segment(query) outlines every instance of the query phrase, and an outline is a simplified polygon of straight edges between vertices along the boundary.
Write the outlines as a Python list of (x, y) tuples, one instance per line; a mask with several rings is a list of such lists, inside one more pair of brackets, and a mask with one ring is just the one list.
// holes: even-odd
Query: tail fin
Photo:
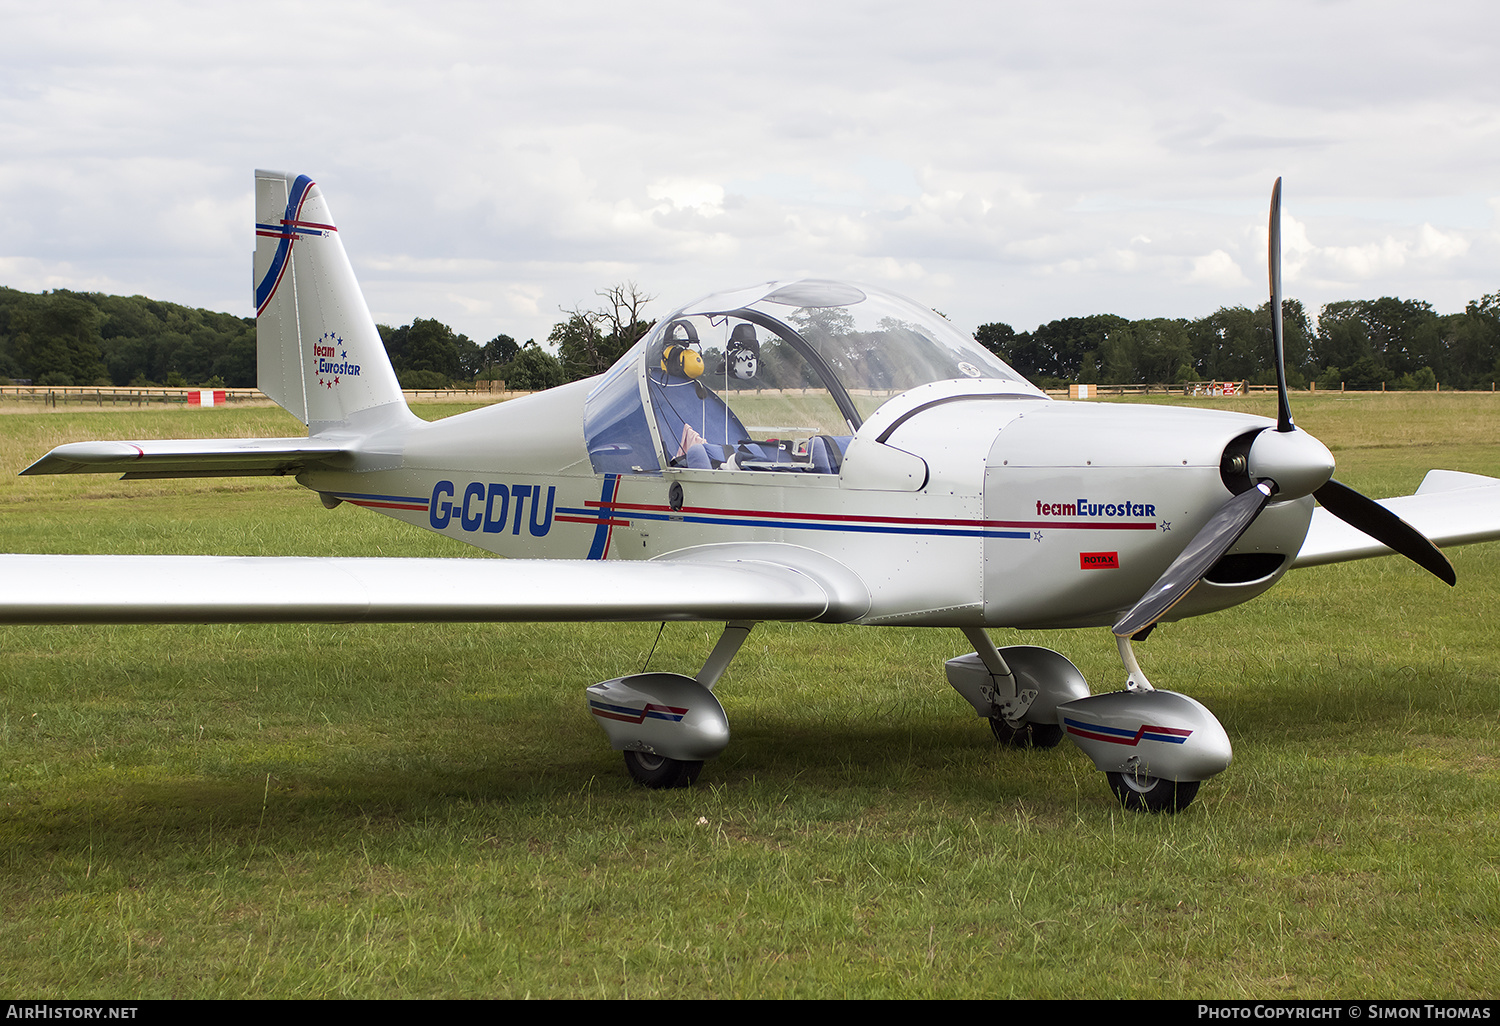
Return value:
[(312, 429), (346, 423), (360, 411), (387, 406), (395, 417), (408, 414), (400, 387), (319, 188), (310, 178), (260, 170), (256, 172), (256, 246), (254, 264), (259, 389)]

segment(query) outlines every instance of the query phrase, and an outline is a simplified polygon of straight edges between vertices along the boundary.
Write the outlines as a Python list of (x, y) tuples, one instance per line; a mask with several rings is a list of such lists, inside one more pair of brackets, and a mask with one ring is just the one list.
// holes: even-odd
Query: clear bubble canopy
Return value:
[[(655, 459), (642, 463), (647, 422), (656, 425), (657, 449), (668, 465), (738, 469), (768, 466), (767, 440), (794, 456), (841, 448), (869, 414), (892, 396), (930, 382), (987, 379), (990, 385), (1035, 396), (1039, 392), (1006, 364), (930, 308), (873, 287), (817, 278), (716, 292), (681, 307), (665, 317), (603, 378), (590, 395), (586, 431), (596, 470), (646, 472), (658, 469)], [(642, 390), (645, 408), (629, 441), (620, 432), (632, 386)], [(601, 431), (604, 419), (615, 423), (615, 430)]]
[(1009, 366), (932, 310), (903, 297), (867, 286), (828, 280), (806, 279), (788, 283), (774, 282), (752, 288), (715, 293), (686, 306), (663, 319), (657, 327), (663, 332), (679, 319), (705, 317), (711, 320), (746, 318), (780, 341), (795, 347), (798, 338), (817, 354), (846, 390), (876, 390), (888, 394), (942, 379), (995, 378), (1026, 384)]

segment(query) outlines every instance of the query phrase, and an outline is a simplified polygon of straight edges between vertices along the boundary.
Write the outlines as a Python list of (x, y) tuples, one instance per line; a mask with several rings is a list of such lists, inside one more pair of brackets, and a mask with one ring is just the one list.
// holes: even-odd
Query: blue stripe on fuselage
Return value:
[[(612, 518), (606, 510), (601, 510), (601, 519), (596, 527), (590, 550), (587, 558), (593, 560), (602, 559), (607, 551), (612, 524), (608, 522)], [(607, 474), (604, 478), (600, 499), (601, 504), (607, 507), (615, 502), (615, 494), (618, 488), (619, 475)]]

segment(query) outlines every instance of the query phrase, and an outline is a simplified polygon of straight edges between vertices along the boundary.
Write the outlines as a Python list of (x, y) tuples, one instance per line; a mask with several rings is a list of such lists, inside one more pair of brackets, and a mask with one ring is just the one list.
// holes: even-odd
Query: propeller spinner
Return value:
[(1273, 348), (1278, 390), (1277, 425), (1258, 434), (1247, 453), (1247, 468), (1255, 486), (1231, 498), (1211, 518), (1148, 591), (1111, 629), (1118, 638), (1130, 638), (1149, 628), (1185, 597), (1247, 530), (1272, 498), (1292, 499), (1311, 494), (1330, 513), (1426, 569), (1452, 586), (1457, 580), (1450, 562), (1432, 542), (1383, 506), (1332, 478), (1334, 464), (1331, 454), (1321, 442), (1296, 427), (1292, 418), (1285, 368), (1282, 310), (1280, 223), (1281, 178), (1273, 186), (1269, 220), (1268, 264)]

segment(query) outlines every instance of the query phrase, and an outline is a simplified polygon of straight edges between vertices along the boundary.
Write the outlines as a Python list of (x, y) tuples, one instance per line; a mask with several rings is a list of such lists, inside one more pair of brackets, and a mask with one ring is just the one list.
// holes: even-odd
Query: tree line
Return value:
[[(255, 320), (151, 299), (57, 290), (36, 294), (0, 287), (0, 378), (44, 385), (195, 385), (253, 387), (256, 381)], [(1500, 291), (1469, 302), (1462, 313), (1438, 316), (1426, 302), (1388, 297), (1325, 303), (1314, 322), (1298, 300), (1283, 301), (1283, 319), (1288, 378), (1295, 388), (1315, 379), (1322, 387), (1377, 388), (1487, 388), (1500, 377)], [(1037, 385), (1157, 383), (1217, 379), (1272, 383), (1276, 376), (1270, 360), (1270, 304), (1257, 308), (1225, 307), (1199, 319), (1149, 318), (1132, 321), (1109, 313), (1057, 319), (1020, 334), (1004, 322), (983, 324), (973, 337)], [(376, 326), (399, 378), (407, 388), (439, 388), (482, 380), (504, 380), (512, 390), (538, 390), (602, 373), (653, 326), (644, 309), (654, 298), (629, 282), (596, 292), (599, 306), (565, 309), (543, 345), (501, 334), (479, 344), (438, 320), (418, 318), (403, 326)]]
[[(255, 387), (257, 377), (255, 320), (138, 296), (129, 297), (58, 289), (38, 294), (0, 287), (0, 382), (26, 382), (43, 385)], [(403, 387), (438, 388), (481, 380), (504, 380), (512, 390), (540, 390), (603, 372), (653, 324), (641, 314), (652, 299), (630, 282), (597, 293), (606, 302), (597, 309), (573, 308), (548, 336), (550, 350), (531, 340), (521, 343), (503, 333), (480, 345), (437, 319), (418, 318), (403, 326), (376, 325)]]
[(631, 281), (595, 293), (605, 302), (597, 308), (576, 307), (562, 311), (566, 317), (551, 328), (545, 349), (532, 340), (521, 343), (502, 333), (480, 346), (437, 320), (418, 319), (403, 327), (377, 326), (400, 382), (407, 388), (443, 388), (455, 382), (503, 380), (508, 388), (521, 391), (541, 390), (604, 372), (655, 324), (644, 317), (644, 307), (654, 300)]
[(0, 287), (0, 377), (46, 385), (216, 384), (253, 386), (257, 375), (254, 320), (140, 297), (128, 297), (60, 290), (36, 294)]
[[(1284, 347), (1289, 383), (1299, 388), (1314, 380), (1323, 388), (1377, 389), (1382, 388), (1487, 388), (1500, 377), (1500, 291), (1469, 302), (1462, 313), (1438, 316), (1427, 302), (1389, 297), (1324, 304), (1315, 324), (1297, 299), (1282, 301)], [(1058, 319), (1021, 334), (1002, 322), (981, 325), (974, 337), (1034, 383), (1056, 387), (1070, 382), (1112, 384), (1169, 383), (1202, 380), (1246, 380), (1267, 385), (1276, 381), (1272, 357), (1270, 302), (1256, 308), (1224, 307), (1200, 319), (1151, 318), (1133, 321), (1110, 314)]]

